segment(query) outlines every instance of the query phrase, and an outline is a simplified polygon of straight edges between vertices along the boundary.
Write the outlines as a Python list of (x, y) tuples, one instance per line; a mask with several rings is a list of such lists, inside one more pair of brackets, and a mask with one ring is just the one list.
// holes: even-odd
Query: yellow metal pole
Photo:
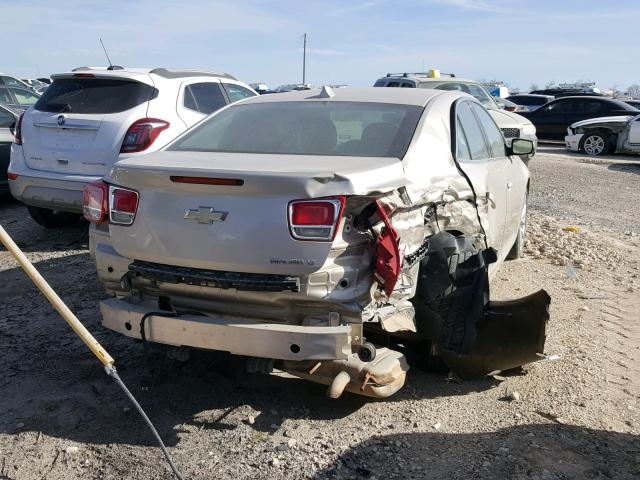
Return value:
[(80, 338), (105, 367), (110, 367), (114, 365), (114, 360), (84, 326), (55, 292), (18, 247), (0, 224), (0, 240), (2, 243), (13, 256), (29, 277), (52, 305)]

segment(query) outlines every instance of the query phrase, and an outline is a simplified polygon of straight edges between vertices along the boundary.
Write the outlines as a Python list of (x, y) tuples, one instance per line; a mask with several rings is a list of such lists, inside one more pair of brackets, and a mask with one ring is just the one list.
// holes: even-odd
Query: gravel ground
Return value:
[[(640, 214), (636, 203), (640, 169), (637, 157), (613, 157), (595, 165), (555, 147), (544, 147), (532, 162), (532, 184), (528, 252), (524, 259), (505, 264), (493, 283), (492, 294), (496, 299), (522, 296), (544, 287), (553, 297), (546, 350), (552, 357), (508, 376), (461, 383), (452, 382), (440, 375), (411, 370), (404, 390), (384, 401), (371, 401), (347, 394), (335, 402), (323, 396), (324, 387), (281, 375), (245, 375), (241, 361), (227, 356), (197, 352), (184, 364), (154, 357), (161, 373), (150, 379), (145, 373), (141, 346), (102, 329), (97, 304), (103, 295), (88, 254), (86, 225), (50, 232), (32, 223), (23, 207), (7, 198), (0, 203), (0, 221), (47, 279), (117, 361), (119, 372), (151, 416), (187, 479), (255, 479), (398, 478), (623, 479), (640, 477), (640, 377), (639, 372), (640, 330), (637, 313), (640, 309)], [(0, 251), (0, 479), (142, 479), (171, 477), (145, 426), (84, 347), (16, 266), (6, 251)]]

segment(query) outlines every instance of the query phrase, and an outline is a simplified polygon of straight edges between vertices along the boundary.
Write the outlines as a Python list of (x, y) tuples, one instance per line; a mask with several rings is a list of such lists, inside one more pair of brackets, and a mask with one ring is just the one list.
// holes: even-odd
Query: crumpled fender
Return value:
[(542, 359), (546, 337), (546, 326), (549, 319), (550, 296), (544, 289), (525, 297), (504, 301), (493, 301), (488, 303), (483, 316), (476, 325), (476, 338), (467, 353), (463, 354), (442, 350), (439, 353), (455, 374), (464, 379), (478, 378), (495, 371), (512, 369)]

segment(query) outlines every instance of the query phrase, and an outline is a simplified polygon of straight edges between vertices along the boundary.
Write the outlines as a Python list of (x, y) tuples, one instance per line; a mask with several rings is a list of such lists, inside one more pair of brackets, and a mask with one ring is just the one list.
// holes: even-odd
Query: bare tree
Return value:
[(555, 87), (557, 84), (555, 80), (551, 80), (546, 84), (545, 88), (547, 88), (547, 89)]
[(538, 84), (534, 83), (532, 83), (529, 88), (529, 92), (530, 91), (538, 90), (539, 88)]
[(640, 98), (640, 85), (636, 84), (633, 84), (628, 87), (627, 91), (627, 95), (633, 98)]

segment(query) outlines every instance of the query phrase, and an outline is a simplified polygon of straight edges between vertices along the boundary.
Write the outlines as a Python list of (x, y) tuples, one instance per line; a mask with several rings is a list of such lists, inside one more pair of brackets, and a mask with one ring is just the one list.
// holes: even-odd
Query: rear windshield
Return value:
[(103, 114), (123, 112), (143, 103), (151, 99), (157, 94), (157, 90), (151, 86), (138, 82), (127, 80), (91, 78), (67, 78), (56, 80), (50, 85), (36, 104), (35, 108), (40, 111), (60, 113), (64, 112), (90, 114)]
[(213, 116), (197, 126), (171, 145), (167, 150), (186, 151), (229, 152), (251, 153), (390, 157), (402, 158), (406, 152), (420, 117), (423, 108), (419, 106), (354, 102), (277, 102), (234, 105)]

